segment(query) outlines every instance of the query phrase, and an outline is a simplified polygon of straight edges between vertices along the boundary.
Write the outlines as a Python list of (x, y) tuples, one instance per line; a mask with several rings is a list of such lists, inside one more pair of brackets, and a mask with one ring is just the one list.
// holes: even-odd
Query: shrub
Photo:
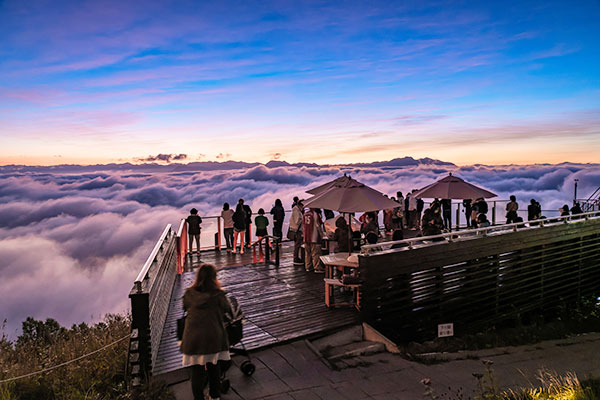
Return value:
[[(108, 314), (101, 322), (91, 325), (85, 323), (74, 325), (69, 329), (62, 327), (54, 320), (39, 321), (28, 317), (23, 323), (22, 333), (13, 344), (3, 334), (0, 340), (0, 380), (20, 376), (39, 371), (73, 360), (90, 353), (94, 354), (50, 371), (0, 385), (0, 400), (75, 399), (103, 399), (168, 398), (168, 388), (160, 385), (156, 385), (144, 387), (134, 393), (128, 391), (125, 379), (130, 327), (129, 317), (116, 314)], [(101, 350), (96, 351), (121, 339), (118, 343)], [(136, 397), (141, 393), (143, 397)]]

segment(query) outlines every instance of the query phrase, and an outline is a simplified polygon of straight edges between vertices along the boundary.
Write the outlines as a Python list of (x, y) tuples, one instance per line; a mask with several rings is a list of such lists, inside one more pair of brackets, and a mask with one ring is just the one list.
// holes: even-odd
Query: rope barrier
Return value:
[(9, 382), (41, 374), (73, 363), (102, 351), (126, 339), (131, 337), (131, 333), (125, 336), (92, 352), (81, 356), (74, 359), (42, 370), (19, 376), (7, 379), (0, 380), (0, 384)]

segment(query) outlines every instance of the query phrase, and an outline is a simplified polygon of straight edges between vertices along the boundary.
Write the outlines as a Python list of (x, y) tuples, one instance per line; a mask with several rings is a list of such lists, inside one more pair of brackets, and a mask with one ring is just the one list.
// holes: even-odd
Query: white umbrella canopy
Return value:
[(462, 199), (490, 198), (498, 196), (496, 194), (467, 182), (460, 178), (454, 176), (450, 173), (448, 176), (438, 181), (423, 188), (411, 195), (420, 198)]
[(343, 185), (349, 182), (355, 182), (360, 183), (345, 174), (344, 175), (324, 184), (306, 191), (308, 193), (313, 195), (317, 195), (324, 192), (337, 185)]
[(344, 213), (374, 211), (393, 208), (399, 206), (397, 202), (385, 197), (382, 193), (348, 177), (346, 182), (335, 184), (327, 190), (304, 201), (304, 207), (311, 208), (320, 208), (338, 211)]

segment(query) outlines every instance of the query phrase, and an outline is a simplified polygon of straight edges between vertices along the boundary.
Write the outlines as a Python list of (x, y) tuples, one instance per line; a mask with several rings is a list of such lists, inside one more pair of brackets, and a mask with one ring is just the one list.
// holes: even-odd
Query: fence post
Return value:
[(276, 239), (275, 242), (276, 246), (275, 247), (275, 266), (278, 267), (279, 267), (280, 263), (280, 245), (281, 239)]
[(217, 216), (217, 222), (218, 240), (218, 246), (217, 251), (220, 251), (222, 247), (222, 241), (221, 222), (221, 217), (219, 216)]
[(496, 223), (496, 201), (493, 202), (492, 213), (492, 225), (495, 225)]
[(270, 244), (268, 235), (265, 239), (266, 244), (265, 247), (265, 262), (266, 264), (270, 263), (270, 255), (271, 251), (270, 250)]
[(457, 203), (456, 218), (456, 230), (458, 231), (460, 228), (460, 211), (461, 203)]

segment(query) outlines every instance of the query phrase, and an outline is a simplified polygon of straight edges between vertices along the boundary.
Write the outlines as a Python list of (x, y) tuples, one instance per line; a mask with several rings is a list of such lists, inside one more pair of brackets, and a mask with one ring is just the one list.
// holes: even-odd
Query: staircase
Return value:
[(581, 206), (583, 212), (591, 212), (600, 209), (600, 187), (598, 187), (587, 200), (584, 200), (580, 202), (580, 206)]
[(363, 326), (358, 325), (319, 339), (312, 341), (311, 346), (315, 352), (317, 352), (332, 369), (337, 370), (359, 366), (365, 362), (360, 357), (380, 353), (387, 351), (384, 343), (364, 339)]

